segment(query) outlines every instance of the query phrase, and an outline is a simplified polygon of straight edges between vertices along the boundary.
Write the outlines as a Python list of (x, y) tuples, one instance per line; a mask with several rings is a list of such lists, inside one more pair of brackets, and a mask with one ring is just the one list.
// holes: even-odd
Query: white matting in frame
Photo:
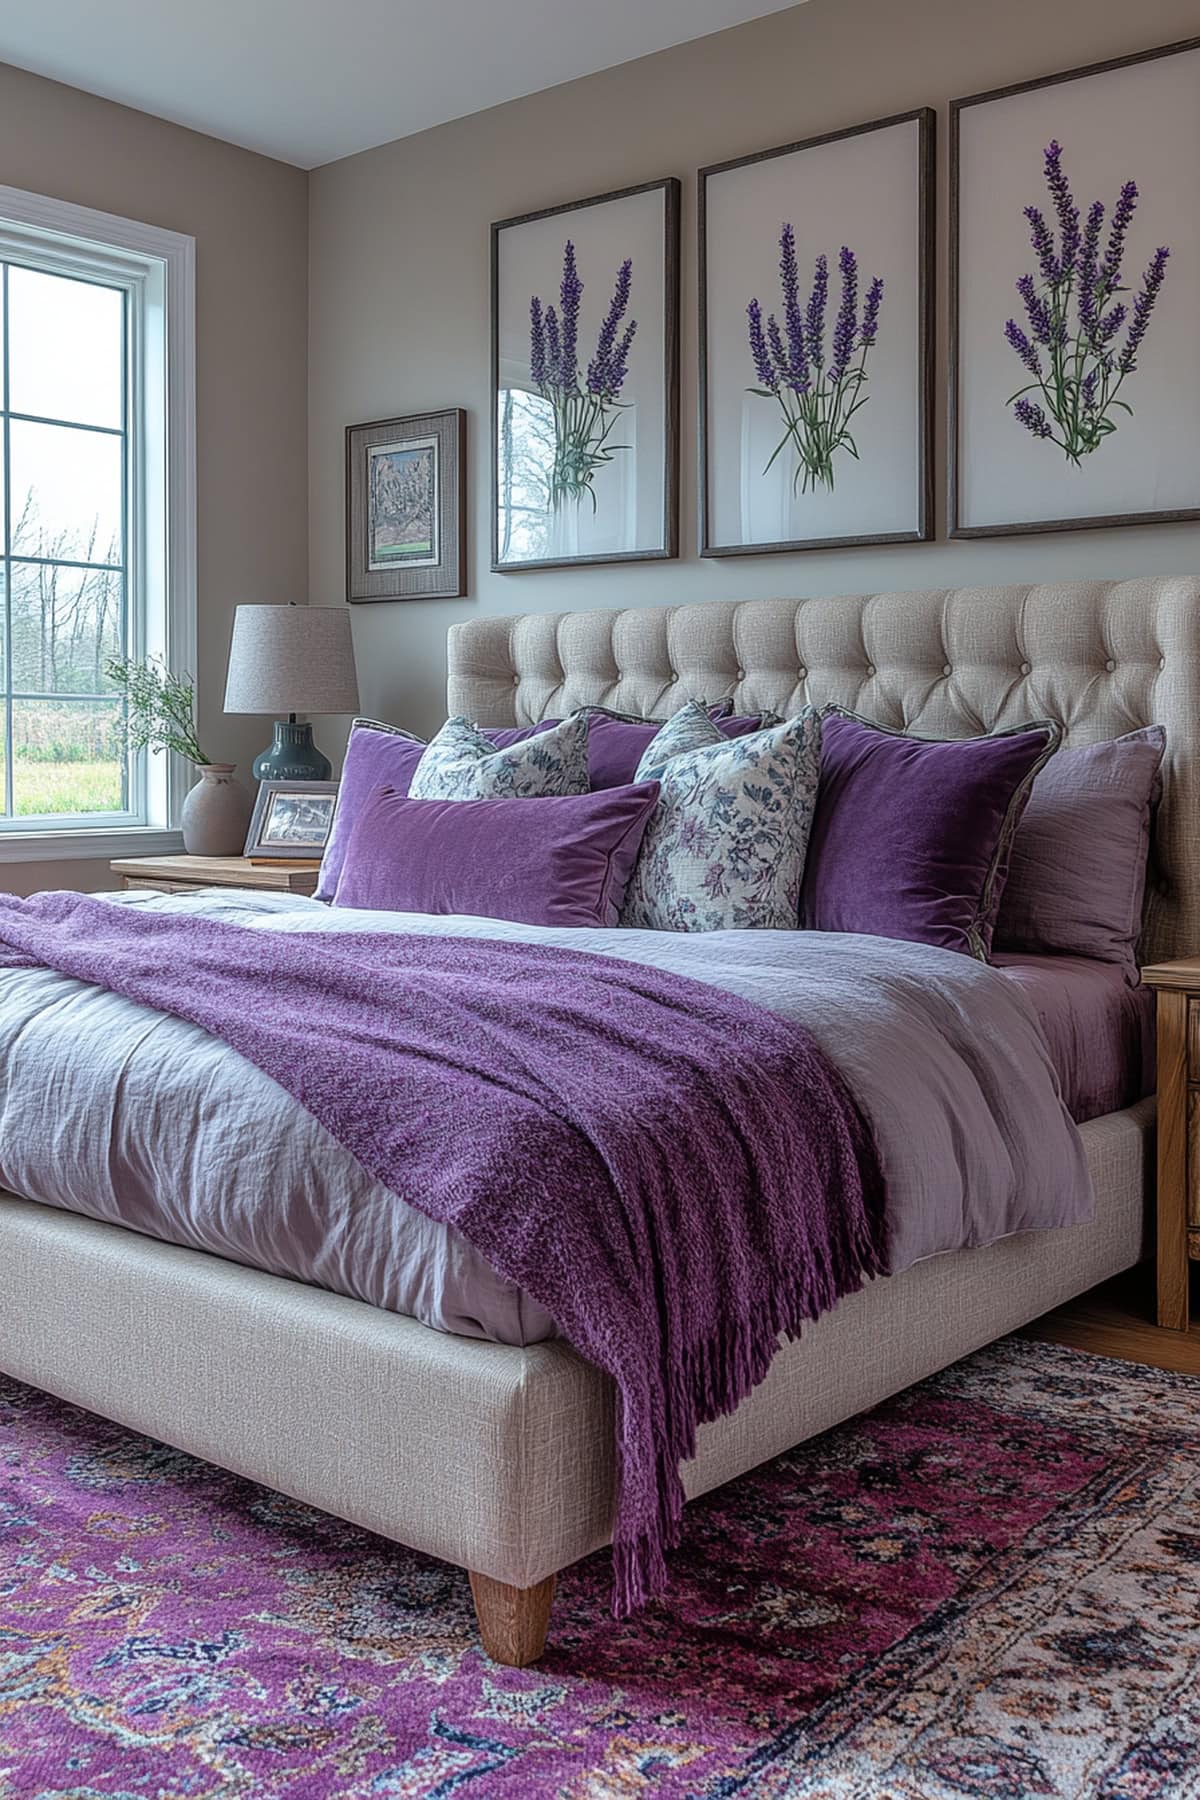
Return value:
[(1200, 44), (1199, 39), (959, 101), (952, 108), (952, 403), (950, 445), (950, 535), (981, 536), (1200, 517), (1200, 210), (1195, 196), (1200, 163)]
[(934, 114), (920, 110), (705, 169), (700, 172), (701, 318), (702, 554), (712, 556), (924, 539), (932, 535), (931, 429)]

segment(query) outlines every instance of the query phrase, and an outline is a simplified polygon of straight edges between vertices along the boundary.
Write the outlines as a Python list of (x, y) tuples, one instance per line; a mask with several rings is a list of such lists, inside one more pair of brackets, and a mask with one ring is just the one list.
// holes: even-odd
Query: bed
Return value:
[[(6, 1193), (0, 1196), (0, 1368), (12, 1376), (469, 1571), (484, 1647), (501, 1662), (530, 1663), (543, 1649), (556, 1573), (610, 1540), (614, 1505), (613, 1400), (607, 1380), (557, 1339), (510, 1345), (452, 1335), (394, 1311)], [(517, 617), (459, 624), (450, 631), (448, 706), (487, 725), (527, 724), (589, 702), (664, 718), (686, 697), (731, 695), (740, 711), (833, 701), (930, 735), (967, 735), (1049, 714), (1063, 722), (1067, 744), (1091, 742), (1157, 721), (1168, 729), (1168, 756), (1142, 956), (1180, 956), (1200, 942), (1200, 869), (1190, 824), (1197, 781), (1193, 759), (1200, 716), (1200, 582), (1147, 579)], [(1144, 1255), (1153, 1167), (1153, 1100), (1087, 1118), (1079, 1129), (1097, 1200), (1094, 1220), (1058, 1231), (1018, 1233), (981, 1248), (930, 1257), (849, 1297), (777, 1354), (766, 1378), (733, 1414), (704, 1427), (683, 1481), (690, 1498), (728, 1481), (1136, 1263)]]

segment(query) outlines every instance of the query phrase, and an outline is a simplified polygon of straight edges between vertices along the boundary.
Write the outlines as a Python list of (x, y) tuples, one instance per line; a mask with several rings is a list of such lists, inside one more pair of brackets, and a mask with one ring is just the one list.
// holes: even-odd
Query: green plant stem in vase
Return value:
[(124, 712), (118, 728), (125, 750), (173, 751), (196, 766), (201, 778), (185, 798), (180, 819), (185, 851), (198, 856), (235, 856), (242, 851), (252, 808), (250, 796), (234, 778), (235, 764), (213, 763), (200, 746), (195, 721), (195, 690), (191, 676), (173, 674), (161, 660), (113, 658), (106, 665), (106, 674), (124, 700)]

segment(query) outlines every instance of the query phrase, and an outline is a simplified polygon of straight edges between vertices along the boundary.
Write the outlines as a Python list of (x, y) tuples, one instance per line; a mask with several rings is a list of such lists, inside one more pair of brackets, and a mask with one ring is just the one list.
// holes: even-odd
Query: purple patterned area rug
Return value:
[(690, 1507), (670, 1600), (619, 1626), (608, 1617), (609, 1565), (601, 1554), (563, 1575), (544, 1665), (520, 1673), (490, 1664), (477, 1647), (465, 1576), (0, 1378), (0, 1793), (4, 1800), (296, 1800), (385, 1795), (433, 1800), (800, 1800), (1022, 1800), (1036, 1796), (1145, 1800), (1200, 1796), (1200, 1381), (1011, 1339)]

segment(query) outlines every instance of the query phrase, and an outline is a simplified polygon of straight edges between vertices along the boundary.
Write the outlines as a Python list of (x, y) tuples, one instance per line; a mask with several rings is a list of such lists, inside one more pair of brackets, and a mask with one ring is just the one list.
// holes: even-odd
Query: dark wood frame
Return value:
[(949, 263), (950, 293), (947, 436), (947, 538), (983, 538), (1200, 520), (1200, 508), (1078, 517), (998, 525), (968, 526), (959, 522), (959, 508), (960, 208), (961, 113), (967, 108), (1008, 99), (1024, 93), (1108, 73), (1175, 55), (1200, 50), (1200, 36), (1136, 53), (1059, 72), (1044, 77), (972, 95), (949, 103), (950, 130)]
[(262, 845), (257, 841), (272, 798), (277, 793), (312, 794), (326, 794), (336, 797), (330, 816), (331, 833), (339, 784), (337, 780), (314, 779), (266, 779), (259, 784), (243, 854), (247, 858), (287, 861), (319, 861), (328, 842), (329, 832), (321, 848), (298, 845), (284, 846)]
[[(708, 166), (698, 171), (699, 445), (699, 554), (703, 557), (728, 557), (926, 541), (935, 537), (933, 442), (935, 328), (936, 178), (936, 111), (923, 107)], [(918, 123), (918, 418), (918, 522), (916, 531), (807, 539), (747, 545), (715, 545), (709, 541), (710, 518), (708, 440), (707, 184), (710, 179), (730, 170), (819, 147), (914, 121)]]
[[(675, 176), (654, 180), (494, 222), (491, 227), (490, 295), (491, 335), (490, 465), (491, 469), (491, 572), (504, 574), (614, 563), (673, 559), (679, 555), (679, 446), (680, 378), (679, 362), (681, 182)], [(660, 190), (664, 197), (664, 436), (665, 444), (663, 548), (519, 562), (499, 561), (499, 236), (502, 231), (539, 220)]]
[[(371, 421), (345, 427), (345, 455), (346, 600), (350, 605), (436, 598), (457, 598), (467, 595), (467, 413), (461, 407), (432, 412)], [(354, 529), (356, 467), (356, 438), (363, 433), (414, 437), (439, 437), (441, 457), (439, 515), (444, 550), (437, 566), (369, 572), (361, 570)], [(368, 582), (377, 589), (395, 583), (395, 591), (360, 591)]]

